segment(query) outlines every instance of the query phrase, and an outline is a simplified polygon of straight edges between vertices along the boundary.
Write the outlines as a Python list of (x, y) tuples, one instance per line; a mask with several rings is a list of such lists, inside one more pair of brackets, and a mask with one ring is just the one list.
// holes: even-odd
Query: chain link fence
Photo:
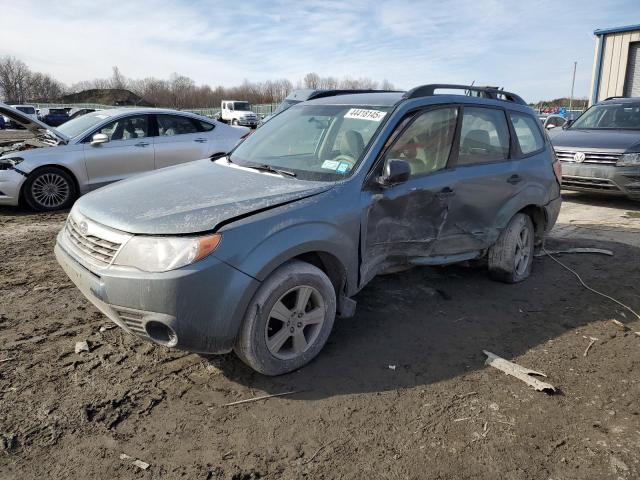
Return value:
[[(101, 109), (124, 108), (137, 108), (134, 106), (123, 107), (93, 103), (29, 103), (39, 109), (58, 108), (82, 108)], [(213, 117), (220, 112), (220, 107), (214, 107), (212, 108), (190, 108), (178, 109), (182, 111), (185, 111), (204, 116)], [(257, 104), (252, 106), (252, 110), (257, 114), (266, 116), (272, 114), (277, 107), (279, 103), (271, 103), (269, 104)]]

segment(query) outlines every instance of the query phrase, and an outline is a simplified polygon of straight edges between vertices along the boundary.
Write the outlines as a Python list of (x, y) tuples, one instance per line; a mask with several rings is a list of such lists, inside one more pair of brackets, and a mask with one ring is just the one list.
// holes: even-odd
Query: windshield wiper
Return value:
[(279, 174), (283, 176), (296, 177), (296, 173), (289, 171), (273, 167), (267, 164), (260, 165), (246, 165), (247, 168), (257, 169), (256, 170)]

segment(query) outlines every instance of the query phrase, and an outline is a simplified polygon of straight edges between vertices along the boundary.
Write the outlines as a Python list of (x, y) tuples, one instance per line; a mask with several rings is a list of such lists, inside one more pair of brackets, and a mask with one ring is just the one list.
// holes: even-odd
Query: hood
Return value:
[(36, 134), (48, 134), (55, 137), (64, 143), (68, 142), (69, 138), (65, 135), (44, 123), (17, 110), (5, 104), (0, 103), (0, 114), (6, 116), (12, 121), (22, 126), (28, 130)]
[(80, 198), (73, 208), (90, 219), (109, 227), (133, 234), (189, 234), (215, 230), (223, 222), (329, 190), (333, 185), (327, 183), (304, 181), (219, 164), (227, 160), (220, 160), (216, 163), (206, 159), (145, 174), (102, 188)]
[[(564, 148), (575, 150), (584, 149), (586, 150), (609, 151), (617, 153), (636, 152), (640, 151), (640, 130), (579, 130), (569, 129), (567, 130), (561, 130), (556, 134), (550, 135), (551, 141), (554, 147), (559, 149)], [(551, 129), (552, 132), (557, 129)]]

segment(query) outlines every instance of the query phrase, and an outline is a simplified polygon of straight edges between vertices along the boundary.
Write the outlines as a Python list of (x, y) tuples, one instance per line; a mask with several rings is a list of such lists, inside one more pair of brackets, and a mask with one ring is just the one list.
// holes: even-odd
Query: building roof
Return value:
[(593, 34), (598, 36), (608, 34), (619, 33), (638, 30), (640, 32), (640, 24), (631, 25), (611, 28), (605, 29), (596, 29)]

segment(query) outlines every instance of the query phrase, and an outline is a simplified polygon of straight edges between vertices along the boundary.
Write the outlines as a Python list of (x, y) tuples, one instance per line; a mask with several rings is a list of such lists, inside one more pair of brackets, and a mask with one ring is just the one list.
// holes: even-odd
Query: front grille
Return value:
[(600, 164), (609, 165), (616, 165), (622, 154), (599, 152), (584, 152), (585, 158), (582, 162), (578, 162), (573, 158), (578, 151), (570, 150), (560, 150), (556, 149), (555, 152), (558, 159), (563, 162)]
[(608, 179), (601, 179), (599, 178), (562, 175), (562, 187), (570, 188), (572, 187), (581, 188), (585, 188), (593, 190), (614, 191), (620, 190), (615, 183)]
[(65, 227), (70, 241), (77, 249), (96, 263), (107, 266), (111, 263), (121, 244), (109, 241), (94, 235), (83, 234), (79, 225), (70, 215)]
[(123, 307), (114, 306), (113, 308), (120, 319), (132, 332), (138, 335), (146, 337), (148, 336), (144, 326), (143, 318), (145, 313), (138, 311)]

